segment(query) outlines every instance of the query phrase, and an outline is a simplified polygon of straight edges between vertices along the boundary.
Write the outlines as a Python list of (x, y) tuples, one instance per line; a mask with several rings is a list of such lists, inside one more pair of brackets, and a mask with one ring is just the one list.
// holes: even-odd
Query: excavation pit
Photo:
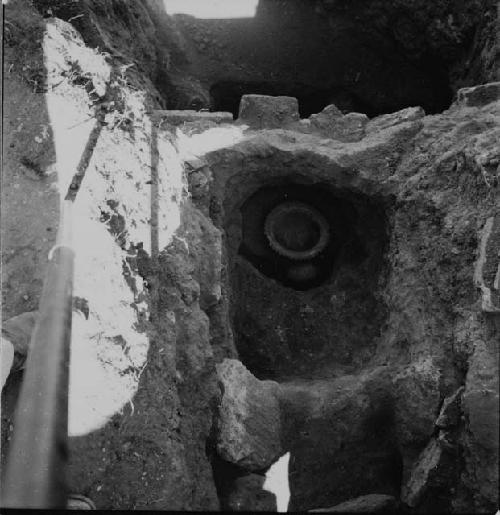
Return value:
[(334, 376), (340, 369), (355, 370), (369, 359), (386, 312), (384, 305), (377, 300), (380, 284), (379, 279), (385, 267), (384, 253), (388, 238), (384, 208), (364, 195), (334, 188), (326, 183), (311, 184), (296, 182), (297, 178), (288, 178), (278, 183), (258, 188), (227, 219), (230, 264), (231, 308), (234, 338), (240, 358), (247, 368), (260, 379), (318, 378)]

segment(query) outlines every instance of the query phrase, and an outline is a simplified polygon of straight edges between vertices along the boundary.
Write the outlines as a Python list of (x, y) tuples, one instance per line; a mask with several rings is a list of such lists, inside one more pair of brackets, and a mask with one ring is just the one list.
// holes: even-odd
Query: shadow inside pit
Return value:
[[(403, 463), (394, 434), (393, 412), (390, 401), (374, 387), (372, 391), (369, 405), (361, 407), (358, 401), (364, 394), (348, 381), (338, 388), (344, 381), (341, 377), (337, 382), (333, 379), (330, 383), (332, 400), (325, 406), (321, 416), (310, 417), (306, 414), (313, 410), (312, 398), (305, 387), (303, 397), (297, 396), (287, 383), (282, 384), (283, 398), (281, 420), (283, 433), (281, 445), (290, 452), (289, 474), (290, 496), (289, 511), (300, 511), (330, 507), (360, 496), (371, 494), (386, 494), (399, 498), (402, 479)], [(352, 380), (356, 382), (360, 379), (352, 376)], [(316, 387), (311, 383), (310, 387), (313, 391)], [(345, 401), (340, 401), (345, 395)]]

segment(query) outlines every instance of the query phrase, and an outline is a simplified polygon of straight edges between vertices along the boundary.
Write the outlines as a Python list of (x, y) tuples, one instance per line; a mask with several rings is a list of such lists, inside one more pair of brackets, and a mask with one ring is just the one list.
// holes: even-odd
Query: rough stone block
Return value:
[(397, 500), (392, 496), (384, 494), (368, 494), (344, 502), (329, 508), (324, 508), (309, 510), (309, 512), (324, 513), (390, 513), (395, 511), (397, 507)]
[(222, 392), (222, 397), (218, 415), (218, 422), (217, 449), (220, 456), (225, 460), (250, 471), (262, 470), (270, 466), (281, 455), (280, 428), (280, 416), (278, 396), (278, 384), (272, 381), (261, 381), (256, 378), (238, 360), (226, 359), (217, 366), (218, 379)]
[(417, 120), (425, 116), (425, 111), (420, 107), (410, 107), (396, 112), (375, 117), (366, 124), (366, 133), (368, 134), (373, 133), (404, 122)]
[(500, 82), (494, 82), (472, 87), (464, 88), (458, 90), (455, 104), (468, 107), (482, 106), (500, 99)]
[(330, 104), (324, 108), (321, 112), (316, 114), (312, 114), (309, 118), (312, 122), (319, 123), (323, 122), (325, 123), (337, 121), (343, 117), (342, 113), (334, 104)]
[(318, 132), (322, 135), (343, 142), (353, 142), (361, 140), (365, 134), (365, 127), (368, 121), (368, 117), (360, 113), (350, 113), (343, 115), (335, 105), (329, 105), (319, 113), (310, 116), (309, 119), (311, 123), (310, 126), (313, 131)]
[(238, 121), (242, 122), (255, 129), (275, 128), (279, 128), (299, 121), (298, 101), (295, 97), (281, 96), (271, 96), (250, 94), (243, 96), (240, 103)]

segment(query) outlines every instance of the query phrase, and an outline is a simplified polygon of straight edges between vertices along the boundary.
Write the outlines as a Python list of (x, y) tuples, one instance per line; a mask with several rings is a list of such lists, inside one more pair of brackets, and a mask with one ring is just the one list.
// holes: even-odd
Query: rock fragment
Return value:
[(280, 416), (278, 396), (278, 384), (272, 381), (260, 381), (251, 374), (239, 360), (225, 359), (222, 363), (217, 365), (218, 380), (222, 391), (222, 397), (218, 417), (217, 451), (224, 460), (237, 465), (249, 471), (258, 471), (267, 468), (281, 455), (280, 428)]
[(438, 470), (442, 460), (443, 451), (441, 446), (436, 439), (432, 439), (431, 441), (423, 451), (414, 465), (407, 482), (402, 488), (401, 499), (404, 503), (411, 507), (417, 506), (422, 499), (426, 492), (434, 483), (439, 471)]
[(462, 106), (471, 107), (482, 106), (500, 99), (500, 82), (491, 82), (491, 83), (465, 88), (459, 89), (457, 93), (457, 99), (455, 104)]
[(409, 107), (396, 112), (382, 115), (374, 118), (369, 121), (366, 126), (366, 133), (368, 134), (382, 130), (404, 122), (414, 121), (424, 117), (426, 112), (420, 107)]
[(365, 127), (368, 121), (368, 117), (363, 114), (354, 112), (343, 115), (335, 105), (329, 105), (323, 109), (320, 113), (309, 116), (310, 126), (312, 130), (332, 139), (344, 142), (353, 142), (361, 140), (365, 134)]

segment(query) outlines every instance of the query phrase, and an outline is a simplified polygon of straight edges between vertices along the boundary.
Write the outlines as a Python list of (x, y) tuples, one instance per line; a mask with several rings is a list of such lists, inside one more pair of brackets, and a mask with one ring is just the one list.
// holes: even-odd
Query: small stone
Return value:
[(397, 501), (393, 496), (384, 494), (368, 494), (344, 502), (329, 508), (322, 508), (310, 510), (308, 511), (319, 513), (323, 512), (342, 513), (388, 513), (395, 512), (397, 505)]
[(308, 118), (310, 127), (322, 133), (324, 135), (328, 137), (330, 132), (333, 132), (335, 125), (343, 118), (342, 112), (334, 105), (332, 104), (325, 107), (321, 112), (316, 114), (313, 114)]
[(92, 500), (82, 495), (76, 494), (70, 494), (67, 501), (66, 508), (68, 510), (85, 510), (83, 511), (92, 510), (96, 510), (96, 507)]
[(329, 105), (323, 109), (320, 113), (311, 115), (310, 118), (312, 128), (317, 132), (332, 139), (344, 142), (353, 142), (361, 140), (365, 134), (365, 127), (368, 121), (368, 117), (364, 114), (358, 113), (349, 113), (343, 116), (340, 110), (334, 105)]

